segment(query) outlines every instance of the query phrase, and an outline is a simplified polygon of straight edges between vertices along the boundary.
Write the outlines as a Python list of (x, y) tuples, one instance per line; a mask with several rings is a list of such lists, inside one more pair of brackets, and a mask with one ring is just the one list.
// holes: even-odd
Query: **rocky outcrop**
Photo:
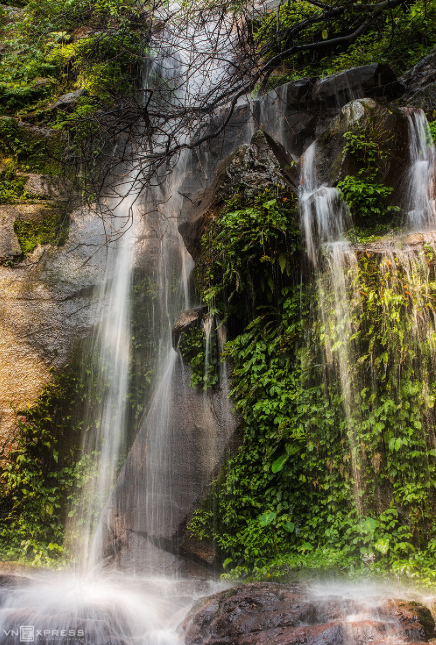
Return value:
[[(372, 64), (350, 69), (321, 79), (307, 78), (282, 85), (259, 99), (236, 107), (224, 132), (203, 145), (192, 154), (190, 167), (179, 193), (185, 198), (180, 221), (180, 230), (190, 253), (198, 253), (197, 244), (205, 223), (212, 213), (215, 193), (225, 177), (234, 155), (235, 163), (242, 163), (240, 156), (243, 145), (249, 145), (254, 131), (261, 130), (280, 173), (282, 179), (293, 192), (298, 187), (298, 173), (293, 165), (312, 142), (326, 131), (345, 105), (351, 101), (369, 97), (385, 102), (395, 99), (404, 91), (405, 86), (399, 82), (389, 65)], [(218, 130), (226, 116), (225, 111), (216, 115), (209, 129), (211, 134)]]
[(0, 263), (13, 261), (21, 255), (21, 249), (14, 230), (14, 223), (16, 219), (16, 214), (11, 207), (0, 206)]
[(428, 609), (422, 604), (378, 597), (354, 599), (339, 595), (314, 596), (311, 592), (296, 585), (284, 585), (272, 583), (252, 583), (221, 592), (198, 601), (180, 628), (185, 638), (186, 645), (282, 645), (363, 645), (370, 642), (376, 645), (387, 643), (422, 643), (434, 636), (434, 622)]
[(215, 550), (194, 548), (187, 538), (185, 530), (187, 524), (210, 490), (210, 484), (219, 472), (226, 454), (233, 448), (232, 441), (240, 419), (232, 413), (227, 391), (221, 386), (207, 392), (190, 386), (191, 374), (179, 357), (174, 357), (174, 364), (159, 384), (154, 398), (149, 405), (150, 413), (142, 424), (119, 477), (105, 515), (107, 555), (112, 556), (120, 567), (160, 575), (164, 572), (173, 573), (183, 568), (185, 557), (209, 566), (215, 562)]
[(402, 182), (404, 173), (408, 165), (408, 121), (407, 114), (404, 110), (388, 108), (371, 99), (366, 98), (351, 102), (342, 108), (339, 114), (331, 123), (329, 127), (317, 140), (317, 173), (318, 183), (330, 186), (334, 186), (346, 176), (355, 174), (358, 168), (352, 154), (344, 149), (347, 143), (343, 135), (349, 131), (366, 132), (379, 147), (383, 154), (383, 159), (378, 168), (377, 181), (384, 184), (395, 188)]
[(298, 183), (298, 175), (294, 170), (295, 163), (285, 149), (264, 132), (259, 130), (252, 137), (249, 145), (241, 146), (224, 160), (219, 166), (216, 177), (212, 185), (194, 195), (182, 211), (180, 218), (179, 230), (188, 250), (195, 259), (201, 250), (199, 245), (202, 234), (217, 215), (225, 202), (230, 200), (238, 190), (247, 199), (251, 199), (267, 188), (273, 188), (277, 186), (296, 191)]
[(199, 327), (204, 319), (207, 308), (207, 306), (184, 311), (174, 325), (172, 331), (172, 344), (174, 349), (177, 350), (180, 336), (189, 329)]
[(54, 200), (62, 202), (68, 201), (77, 202), (78, 198), (75, 192), (71, 181), (64, 177), (53, 176), (49, 175), (43, 175), (32, 173), (17, 173), (18, 176), (26, 177), (24, 188), (29, 197), (41, 200)]
[[(61, 248), (39, 247), (23, 262), (14, 266), (0, 266), (0, 457), (5, 457), (14, 441), (16, 426), (16, 417), (13, 409), (24, 410), (36, 400), (43, 388), (52, 379), (51, 368), (62, 370), (68, 363), (78, 343), (88, 337), (98, 320), (99, 309), (94, 287), (101, 284), (107, 265), (110, 271), (112, 250), (105, 247), (105, 235), (99, 219), (84, 208), (71, 213), (69, 239)], [(21, 213), (34, 207), (27, 205), (1, 207), (1, 213), (12, 211), (12, 218)], [(12, 240), (12, 250), (16, 243)]]
[(399, 80), (406, 90), (399, 101), (401, 105), (420, 108), (427, 112), (436, 109), (436, 48), (402, 76)]

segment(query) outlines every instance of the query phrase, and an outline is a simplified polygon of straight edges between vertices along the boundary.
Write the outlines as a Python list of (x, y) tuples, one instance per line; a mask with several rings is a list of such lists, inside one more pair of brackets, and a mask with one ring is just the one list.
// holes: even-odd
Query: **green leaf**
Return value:
[(283, 528), (290, 533), (294, 532), (295, 526), (292, 522), (287, 522), (283, 524)]
[(288, 458), (288, 454), (285, 454), (276, 459), (272, 465), (272, 472), (275, 473), (281, 471), (284, 465)]
[(259, 516), (259, 522), (261, 526), (267, 526), (272, 522), (273, 522), (277, 515), (278, 514), (274, 512), (270, 512)]
[(281, 253), (279, 256), (279, 264), (282, 274), (285, 270), (287, 261), (285, 254)]
[(363, 530), (371, 534), (373, 534), (376, 529), (378, 526), (378, 521), (372, 518), (366, 518), (361, 524)]
[(380, 552), (385, 556), (390, 546), (389, 540), (388, 536), (380, 539), (374, 544), (374, 548)]

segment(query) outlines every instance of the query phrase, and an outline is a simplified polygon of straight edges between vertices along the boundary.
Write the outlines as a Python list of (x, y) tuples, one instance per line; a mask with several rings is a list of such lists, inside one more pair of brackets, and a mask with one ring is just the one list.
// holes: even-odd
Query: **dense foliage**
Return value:
[[(233, 364), (231, 397), (243, 420), (243, 445), (227, 463), (203, 506), (191, 522), (191, 530), (200, 538), (214, 541), (231, 575), (284, 576), (296, 568), (342, 568), (350, 572), (381, 571), (420, 577), (428, 585), (436, 580), (431, 563), (436, 542), (435, 507), (436, 468), (434, 400), (435, 371), (433, 318), (436, 292), (435, 251), (427, 244), (423, 251), (363, 252), (345, 254), (339, 265), (327, 252), (318, 274), (286, 272), (285, 267), (293, 265), (299, 245), (278, 248), (276, 222), (284, 218), (291, 240), (298, 214), (287, 209), (286, 202), (275, 201), (276, 219), (262, 218), (263, 227), (253, 227), (252, 208), (238, 209), (238, 222), (234, 224), (231, 204), (203, 238), (203, 252), (212, 254), (203, 296), (221, 312), (227, 310), (229, 326), (235, 330), (234, 339), (227, 343), (225, 355)], [(345, 134), (347, 151), (356, 159), (356, 174), (349, 177), (372, 188), (384, 154), (370, 133), (352, 132)], [(372, 221), (373, 227), (390, 209), (384, 201), (391, 191), (381, 184), (378, 202), (352, 200), (346, 193), (354, 220)], [(243, 294), (249, 299), (253, 282), (257, 285), (255, 305), (249, 310), (251, 321), (242, 332), (232, 319), (248, 317)], [(266, 255), (275, 257), (282, 271), (262, 259)], [(236, 305), (230, 306), (237, 286), (240, 290)]]
[[(382, 12), (354, 40), (337, 43), (334, 39), (355, 31), (361, 22), (363, 6), (344, 0), (335, 4), (334, 9), (326, 5), (303, 0), (299, 2), (287, 2), (279, 4), (279, 10), (268, 14), (256, 24), (255, 38), (261, 49), (268, 56), (278, 56), (293, 45), (302, 47), (300, 51), (292, 52), (281, 62), (282, 66), (274, 73), (280, 80), (327, 75), (357, 66), (374, 63), (390, 64), (399, 76), (415, 64), (436, 45), (435, 31), (436, 13), (434, 3), (429, 0), (401, 3), (393, 3)], [(310, 44), (319, 44), (311, 49)], [(269, 82), (278, 82), (274, 78)]]
[(0, 558), (8, 560), (17, 560), (38, 565), (53, 564), (64, 552), (64, 532), (68, 514), (73, 518), (79, 507), (82, 488), (92, 475), (92, 457), (80, 454), (82, 424), (78, 418), (78, 403), (85, 398), (87, 393), (77, 371), (77, 366), (72, 365), (72, 369), (63, 375), (55, 377), (42, 393), (33, 407), (18, 413), (19, 430), (1, 478), (2, 490), (2, 515), (0, 519)]

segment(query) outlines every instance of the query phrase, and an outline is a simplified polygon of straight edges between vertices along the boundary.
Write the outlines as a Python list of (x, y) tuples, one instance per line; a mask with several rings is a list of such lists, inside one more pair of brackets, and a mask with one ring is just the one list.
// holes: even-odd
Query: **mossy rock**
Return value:
[(396, 189), (401, 183), (408, 161), (408, 123), (407, 114), (399, 108), (393, 108), (382, 105), (371, 99), (366, 98), (351, 102), (344, 106), (339, 114), (332, 122), (330, 126), (317, 140), (317, 171), (318, 183), (330, 186), (335, 186), (347, 176), (357, 174), (359, 167), (355, 159), (345, 148), (347, 141), (343, 135), (348, 132), (368, 134), (378, 145), (383, 161), (377, 169), (375, 181)]
[(0, 117), (0, 161), (5, 158), (12, 159), (16, 162), (18, 170), (49, 175), (59, 175), (63, 167), (61, 163), (64, 153), (64, 145), (61, 133), (49, 128), (36, 127), (9, 117)]

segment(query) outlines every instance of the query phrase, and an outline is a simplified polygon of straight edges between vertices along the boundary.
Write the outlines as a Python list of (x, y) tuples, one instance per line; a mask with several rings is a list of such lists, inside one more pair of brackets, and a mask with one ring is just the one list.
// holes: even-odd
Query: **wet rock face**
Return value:
[[(213, 214), (213, 209), (218, 206), (217, 193), (225, 197), (221, 187), (225, 179), (230, 188), (236, 186), (238, 172), (232, 177), (234, 168), (238, 166), (242, 169), (246, 154), (251, 155), (253, 148), (252, 132), (261, 130), (264, 141), (268, 143), (270, 149), (268, 153), (273, 155), (273, 164), (280, 170), (281, 178), (294, 193), (298, 185), (298, 178), (291, 166), (315, 139), (321, 136), (329, 127), (331, 122), (348, 102), (367, 97), (388, 101), (399, 97), (406, 86), (400, 83), (387, 65), (373, 64), (350, 69), (321, 79), (307, 78), (282, 85), (259, 99), (236, 107), (224, 132), (217, 137), (200, 146), (190, 160), (190, 167), (180, 191), (185, 200), (180, 218), (180, 231), (190, 253), (195, 256), (205, 224)], [(247, 166), (246, 176), (257, 189), (269, 181), (255, 164)], [(224, 111), (216, 114), (216, 123), (210, 123), (210, 132), (216, 131), (228, 114)]]
[(189, 329), (199, 327), (204, 318), (204, 316), (207, 311), (207, 307), (198, 307), (198, 308), (187, 310), (182, 313), (172, 329), (172, 344), (174, 349), (177, 350), (180, 336)]
[(200, 600), (193, 608), (179, 630), (184, 633), (186, 645), (361, 645), (369, 643), (376, 645), (427, 642), (434, 634), (434, 622), (428, 609), (419, 603), (372, 598), (371, 602), (363, 600), (345, 599), (339, 596), (315, 597), (296, 585), (284, 585), (272, 583), (253, 583), (231, 589)]
[(371, 99), (366, 98), (351, 102), (343, 107), (338, 115), (331, 123), (329, 127), (317, 140), (317, 172), (318, 182), (330, 186), (334, 186), (348, 175), (353, 175), (357, 173), (358, 167), (352, 155), (344, 149), (347, 142), (343, 135), (349, 131), (370, 133), (371, 139), (375, 141), (384, 155), (383, 163), (379, 167), (377, 181), (395, 189), (403, 182), (405, 172), (408, 165), (408, 123), (406, 111), (396, 108), (389, 108)]
[(392, 69), (388, 65), (373, 64), (353, 68), (321, 79), (307, 78), (286, 84), (270, 92), (258, 102), (254, 108), (253, 117), (255, 122), (262, 125), (264, 130), (282, 143), (292, 156), (299, 157), (315, 138), (324, 132), (330, 122), (348, 102), (362, 98), (371, 98), (386, 101), (392, 100), (400, 96), (404, 89), (403, 85), (399, 83)]
[[(24, 410), (36, 400), (43, 388), (53, 378), (49, 369), (63, 370), (68, 363), (77, 344), (89, 336), (97, 323), (99, 314), (98, 300), (95, 295), (95, 287), (101, 283), (107, 265), (111, 267), (111, 251), (107, 252), (103, 228), (96, 217), (85, 209), (78, 209), (70, 215), (69, 239), (62, 248), (38, 247), (33, 254), (14, 267), (0, 266), (0, 430), (1, 457), (5, 457), (13, 443), (16, 430), (16, 417), (10, 403), (18, 410)], [(8, 239), (2, 238), (2, 215), (7, 225), (3, 231), (11, 233), (15, 219), (39, 217), (41, 210), (51, 210), (41, 205), (24, 205), (0, 206), (0, 250)], [(10, 237), (9, 253), (21, 252), (16, 238)]]

